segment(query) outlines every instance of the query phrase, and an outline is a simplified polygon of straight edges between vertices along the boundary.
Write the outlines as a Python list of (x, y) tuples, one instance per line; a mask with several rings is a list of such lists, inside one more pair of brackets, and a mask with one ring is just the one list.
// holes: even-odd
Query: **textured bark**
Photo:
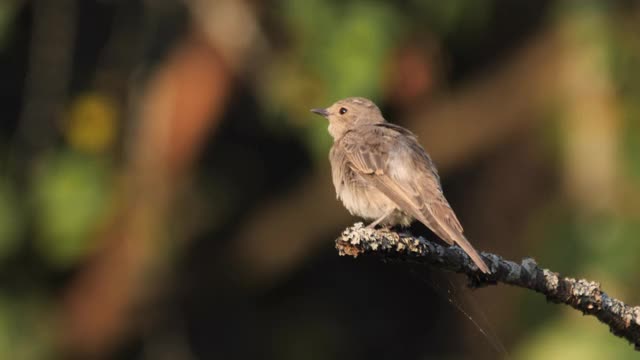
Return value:
[(336, 241), (336, 247), (340, 255), (356, 256), (366, 254), (374, 254), (384, 258), (391, 258), (421, 263), (446, 270), (464, 274), (470, 279), (470, 286), (475, 288), (502, 283), (524, 288), (543, 294), (549, 301), (568, 305), (586, 315), (593, 315), (601, 322), (609, 325), (610, 331), (617, 336), (625, 338), (640, 352), (640, 306), (633, 307), (607, 295), (600, 287), (599, 283), (587, 280), (562, 277), (551, 270), (540, 268), (533, 258), (524, 258), (520, 264), (504, 259), (497, 255), (485, 252), (481, 255), (491, 270), (491, 274), (482, 274), (468, 256), (458, 246), (446, 247), (406, 233), (398, 233), (387, 230), (377, 230), (364, 227), (362, 222), (346, 229)]

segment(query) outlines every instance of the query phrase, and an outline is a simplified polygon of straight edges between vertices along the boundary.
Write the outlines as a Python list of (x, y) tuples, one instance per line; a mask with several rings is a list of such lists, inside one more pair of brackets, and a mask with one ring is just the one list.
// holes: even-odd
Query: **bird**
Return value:
[(332, 180), (337, 197), (351, 214), (367, 220), (373, 220), (367, 227), (374, 228), (378, 225), (407, 227), (416, 219), (450, 245), (457, 244), (469, 256), (482, 273), (490, 273), (488, 266), (463, 234), (463, 228), (444, 195), (436, 167), (428, 154), (411, 131), (403, 127), (386, 121), (378, 107), (373, 101), (363, 97), (350, 97), (338, 101), (326, 108), (317, 108), (309, 110), (327, 119), (329, 133), (334, 141), (329, 154), (332, 173)]

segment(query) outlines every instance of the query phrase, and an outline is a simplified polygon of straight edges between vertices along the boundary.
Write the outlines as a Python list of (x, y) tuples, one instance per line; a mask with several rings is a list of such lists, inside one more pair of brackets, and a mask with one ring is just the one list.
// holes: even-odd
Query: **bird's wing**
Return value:
[(368, 127), (360, 131), (346, 134), (341, 141), (345, 159), (354, 171), (366, 181), (384, 194), (402, 210), (421, 222), (449, 244), (456, 243), (463, 248), (483, 271), (488, 272), (487, 267), (475, 250), (463, 235), (463, 228), (442, 192), (437, 172), (430, 158), (410, 131), (396, 125), (386, 123)]
[(349, 133), (341, 139), (344, 159), (352, 169), (366, 181), (389, 197), (401, 209), (431, 228), (446, 241), (451, 243), (452, 239), (444, 233), (440, 234), (441, 230), (434, 218), (434, 214), (442, 214), (451, 218), (451, 226), (460, 233), (462, 228), (444, 198), (440, 189), (439, 179), (435, 170), (428, 157), (408, 130), (401, 128), (405, 133), (401, 133), (397, 129), (384, 126), (369, 126), (356, 132)]
[(421, 205), (419, 194), (411, 187), (397, 181), (391, 176), (389, 163), (391, 151), (396, 141), (397, 134), (373, 126), (353, 132), (349, 132), (341, 139), (340, 144), (345, 163), (367, 183), (380, 191), (390, 199), (401, 209), (418, 220), (423, 221), (423, 217), (420, 210)]

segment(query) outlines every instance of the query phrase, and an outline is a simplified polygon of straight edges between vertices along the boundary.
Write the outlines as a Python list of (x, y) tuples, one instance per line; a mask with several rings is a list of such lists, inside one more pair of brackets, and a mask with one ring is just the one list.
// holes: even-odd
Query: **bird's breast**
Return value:
[(390, 211), (396, 207), (385, 195), (374, 187), (367, 184), (367, 182), (358, 175), (354, 173), (351, 169), (347, 168), (342, 172), (343, 176), (339, 184), (336, 185), (336, 192), (337, 196), (342, 202), (345, 207), (351, 214), (362, 217), (366, 219), (377, 219)]

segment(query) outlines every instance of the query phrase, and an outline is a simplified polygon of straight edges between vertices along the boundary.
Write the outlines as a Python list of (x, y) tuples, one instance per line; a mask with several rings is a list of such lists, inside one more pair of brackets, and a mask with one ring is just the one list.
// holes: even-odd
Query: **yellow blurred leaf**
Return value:
[(89, 93), (78, 97), (72, 102), (65, 128), (65, 134), (68, 141), (71, 146), (76, 149), (85, 152), (98, 153), (103, 152), (111, 147), (115, 140), (118, 115), (116, 104), (110, 97), (97, 93)]

